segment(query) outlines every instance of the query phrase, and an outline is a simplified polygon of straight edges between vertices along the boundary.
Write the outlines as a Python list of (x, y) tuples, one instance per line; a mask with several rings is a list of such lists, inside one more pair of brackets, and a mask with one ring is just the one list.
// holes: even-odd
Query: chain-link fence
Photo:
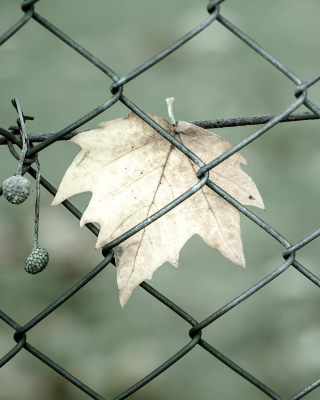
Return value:
[[(56, 141), (68, 139), (78, 133), (77, 129), (119, 101), (139, 116), (189, 158), (199, 167), (197, 175), (201, 184), (189, 190), (178, 200), (174, 201), (140, 224), (103, 248), (103, 261), (54, 302), (22, 327), (8, 315), (0, 310), (0, 318), (15, 330), (14, 339), (17, 344), (5, 356), (1, 355), (0, 366), (4, 365), (24, 349), (46, 364), (84, 392), (90, 397), (96, 399), (103, 399), (103, 397), (58, 365), (35, 347), (28, 343), (26, 334), (34, 327), (66, 301), (103, 270), (110, 262), (114, 263), (112, 248), (119, 244), (138, 231), (144, 228), (179, 204), (206, 184), (210, 188), (275, 239), (284, 247), (283, 253), (284, 263), (240, 295), (203, 320), (199, 322), (144, 281), (140, 286), (152, 296), (190, 324), (190, 341), (168, 360), (138, 382), (115, 398), (119, 400), (128, 397), (161, 374), (199, 345), (208, 352), (263, 392), (270, 398), (280, 400), (279, 395), (213, 347), (201, 337), (204, 329), (276, 278), (290, 267), (294, 268), (316, 285), (320, 287), (320, 279), (296, 260), (296, 252), (320, 235), (320, 228), (294, 245), (261, 219), (242, 205), (208, 178), (208, 171), (251, 143), (281, 122), (320, 118), (320, 109), (307, 98), (307, 89), (316, 83), (320, 78), (320, 72), (304, 82), (285, 66), (220, 14), (220, 4), (224, 0), (212, 0), (207, 7), (209, 15), (205, 20), (170, 46), (125, 76), (120, 77), (106, 65), (36, 12), (34, 4), (39, 0), (25, 0), (22, 5), (24, 16), (11, 28), (0, 37), (0, 46), (9, 39), (31, 19), (35, 20), (42, 26), (89, 61), (94, 68), (98, 68), (113, 81), (110, 97), (101, 105), (57, 133), (29, 135), (30, 143), (41, 142), (28, 150), (26, 157), (30, 159)], [(221, 24), (262, 57), (265, 61), (270, 63), (295, 84), (294, 99), (286, 108), (278, 114), (244, 118), (219, 119), (207, 121), (193, 121), (193, 124), (206, 128), (262, 124), (260, 128), (217, 158), (206, 164), (157, 124), (135, 104), (122, 93), (126, 84), (142, 74), (193, 38), (212, 23)], [(8, 130), (0, 128), (0, 142), (3, 152), (7, 150), (7, 144), (15, 157), (20, 158), (12, 144), (22, 148), (22, 141), (19, 127), (13, 127)], [(320, 385), (320, 378), (289, 399), (296, 400), (304, 397)], [(70, 201), (64, 201), (63, 205), (78, 219), (83, 215)], [(54, 196), (57, 190), (41, 175), (40, 184)], [(95, 225), (87, 223), (86, 227), (96, 236), (100, 233)], [(36, 179), (36, 172), (29, 164), (25, 170)], [(302, 104), (311, 110), (307, 112), (295, 112)], [(216, 398), (213, 391), (212, 397)]]

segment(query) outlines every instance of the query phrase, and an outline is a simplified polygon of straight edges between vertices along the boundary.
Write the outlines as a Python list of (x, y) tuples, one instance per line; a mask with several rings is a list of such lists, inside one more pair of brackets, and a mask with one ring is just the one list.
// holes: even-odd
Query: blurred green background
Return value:
[[(189, 341), (188, 324), (140, 288), (136, 290), (123, 311), (119, 305), (115, 268), (110, 265), (97, 277), (27, 334), (30, 343), (87, 385), (107, 399), (113, 398), (163, 363)], [(158, 64), (125, 86), (124, 94), (143, 110), (157, 116), (167, 118), (166, 97), (175, 97), (174, 111), (176, 119), (185, 121), (276, 113), (281, 112), (295, 100), (293, 83), (216, 21), (203, 32)], [(292, 267), (270, 284), (205, 329), (202, 336), (205, 340), (284, 398), (288, 398), (318, 378), (320, 373), (320, 347), (319, 294), (315, 286)], [(26, 25), (0, 48), (1, 115), (0, 126), (6, 128), (15, 123), (17, 115), (10, 102), (15, 89), (25, 115), (34, 115), (35, 121), (26, 123), (28, 133), (59, 131), (110, 98), (111, 80), (86, 60), (31, 19)], [(52, 196), (42, 189), (39, 244), (50, 252), (50, 263), (43, 273), (31, 277), (23, 271), (24, 261), (32, 249), (35, 189), (30, 200), (17, 208), (0, 197), (0, 309), (23, 325), (54, 301), (102, 260), (101, 252), (93, 250), (96, 239), (88, 230), (79, 228), (79, 223), (63, 206), (51, 207)], [(206, 1), (184, 0), (153, 2), (142, 0), (65, 0), (43, 1), (36, 4), (36, 11), (122, 76), (128, 73), (179, 38), (207, 17)], [(266, 210), (250, 209), (294, 244), (319, 227), (320, 165), (319, 121), (280, 124), (240, 152), (248, 161), (249, 168), (243, 167), (254, 180), (264, 200)], [(241, 216), (242, 237), (247, 266), (244, 271), (207, 246), (199, 236), (192, 237), (181, 250), (179, 271), (165, 263), (154, 275), (152, 285), (199, 321), (211, 314), (282, 264), (282, 246), (247, 218)], [(320, 57), (318, 36), (320, 4), (315, 0), (268, 0), (229, 0), (221, 4), (221, 14), (242, 30), (305, 81), (319, 71)], [(135, 399), (265, 400), (267, 396), (201, 348), (197, 346), (181, 360), (131, 397)], [(29, 400), (88, 399), (87, 395), (24, 350), (3, 367), (0, 374), (0, 400)], [(59, 141), (39, 154), (42, 175), (57, 187), (79, 148), (75, 145)], [(21, 17), (20, 0), (0, 0), (0, 25), (2, 34)], [(319, 248), (317, 239), (298, 252), (297, 259), (319, 277)], [(0, 182), (16, 172), (17, 163), (5, 146), (0, 146)], [(83, 127), (94, 128), (101, 122), (125, 116), (129, 111), (119, 102)], [(235, 144), (255, 131), (257, 126), (214, 130)], [(15, 345), (12, 329), (0, 320), (0, 358)], [(86, 193), (70, 199), (80, 210), (85, 211), (90, 195)], [(309, 98), (319, 105), (319, 83), (309, 89)], [(309, 400), (319, 399), (319, 389), (305, 397)]]

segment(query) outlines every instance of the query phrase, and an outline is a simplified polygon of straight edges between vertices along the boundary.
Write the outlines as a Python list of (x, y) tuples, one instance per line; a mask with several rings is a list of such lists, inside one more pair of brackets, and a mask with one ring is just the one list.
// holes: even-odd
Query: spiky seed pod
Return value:
[(3, 193), (6, 199), (11, 203), (16, 205), (20, 204), (26, 200), (30, 193), (30, 182), (24, 177), (20, 175), (15, 175), (5, 180), (2, 185)]
[(27, 259), (26, 258), (25, 266), (24, 268), (26, 272), (33, 274), (36, 274), (40, 272), (45, 268), (48, 263), (49, 259), (49, 255), (47, 251), (44, 249), (40, 247), (36, 247), (31, 253)]

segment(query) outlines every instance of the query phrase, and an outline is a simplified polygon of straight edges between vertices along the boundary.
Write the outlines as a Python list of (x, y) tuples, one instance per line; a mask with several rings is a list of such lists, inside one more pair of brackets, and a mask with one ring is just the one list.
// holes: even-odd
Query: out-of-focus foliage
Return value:
[[(27, 334), (29, 342), (107, 399), (113, 398), (153, 370), (187, 343), (189, 326), (164, 306), (141, 289), (137, 289), (124, 310), (119, 306), (114, 267), (110, 265), (96, 278)], [(175, 96), (175, 119), (185, 121), (282, 112), (294, 99), (294, 84), (216, 21), (195, 38), (161, 62), (125, 86), (124, 94), (146, 112), (167, 118), (165, 98)], [(289, 397), (319, 377), (320, 327), (318, 316), (319, 295), (315, 286), (291, 268), (273, 282), (204, 330), (203, 337), (216, 348), (285, 398)], [(10, 102), (15, 90), (25, 114), (35, 116), (35, 121), (26, 123), (28, 133), (58, 131), (110, 98), (111, 80), (74, 51), (32, 20), (0, 48), (1, 113), (0, 126), (6, 128), (15, 123), (17, 115)], [(13, 206), (0, 197), (0, 308), (22, 325), (26, 323), (67, 290), (102, 259), (101, 253), (94, 250), (95, 237), (86, 229), (80, 230), (79, 223), (63, 206), (51, 208), (52, 196), (42, 189), (39, 244), (50, 252), (50, 262), (46, 270), (37, 276), (30, 276), (23, 271), (24, 261), (32, 249), (35, 190), (23, 205)], [(63, 0), (36, 2), (36, 11), (108, 65), (120, 76), (126, 74), (183, 35), (207, 16), (205, 1), (187, 0), (148, 2), (141, 0), (95, 1)], [(256, 183), (265, 203), (266, 211), (251, 209), (294, 244), (318, 227), (319, 171), (319, 121), (280, 124), (242, 151), (249, 164), (249, 173)], [(241, 216), (242, 235), (247, 266), (244, 272), (207, 246), (197, 235), (182, 248), (178, 272), (169, 263), (155, 273), (152, 285), (200, 321), (251, 286), (282, 263), (282, 247), (251, 221)], [(318, 49), (319, 3), (315, 0), (297, 1), (228, 0), (221, 4), (221, 14), (246, 33), (304, 80), (318, 72), (320, 57)], [(267, 399), (265, 395), (199, 347), (130, 398), (135, 399), (224, 399)], [(1, 398), (5, 400), (84, 399), (89, 397), (24, 350), (17, 356), (3, 367), (0, 373)], [(39, 154), (42, 174), (56, 187), (79, 147), (60, 141)], [(22, 16), (18, 0), (2, 0), (0, 6), (0, 26), (3, 33)], [(318, 274), (319, 247), (316, 240), (298, 252), (297, 259), (314, 273)], [(5, 147), (0, 146), (0, 182), (15, 173), (18, 164)], [(84, 126), (94, 129), (100, 122), (125, 116), (129, 110), (118, 103)], [(214, 130), (234, 144), (253, 132), (256, 126)], [(0, 357), (14, 346), (12, 329), (0, 321)], [(90, 195), (85, 193), (70, 199), (83, 211)], [(318, 84), (309, 89), (309, 98), (319, 105)], [(317, 390), (306, 397), (311, 400), (320, 398)]]

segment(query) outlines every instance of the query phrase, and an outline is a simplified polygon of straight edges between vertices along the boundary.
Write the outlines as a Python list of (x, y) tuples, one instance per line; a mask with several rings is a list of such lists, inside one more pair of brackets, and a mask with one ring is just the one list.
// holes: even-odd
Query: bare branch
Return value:
[[(231, 127), (265, 124), (276, 116), (278, 114), (271, 114), (267, 115), (263, 115), (246, 117), (240, 117), (221, 119), (206, 120), (194, 121), (189, 122), (205, 129), (213, 129)], [(289, 116), (283, 119), (281, 122), (291, 122), (298, 121), (319, 119), (319, 117), (315, 114), (310, 111), (306, 111), (308, 112), (293, 113)], [(28, 138), (30, 142), (41, 142), (55, 134), (54, 132), (47, 133), (29, 134)], [(89, 130), (76, 130), (64, 136), (64, 137), (58, 140), (68, 140), (80, 133), (88, 131)], [(7, 144), (7, 139), (0, 135), (0, 145), (3, 145)], [(20, 138), (20, 135), (16, 135), (16, 136)]]

